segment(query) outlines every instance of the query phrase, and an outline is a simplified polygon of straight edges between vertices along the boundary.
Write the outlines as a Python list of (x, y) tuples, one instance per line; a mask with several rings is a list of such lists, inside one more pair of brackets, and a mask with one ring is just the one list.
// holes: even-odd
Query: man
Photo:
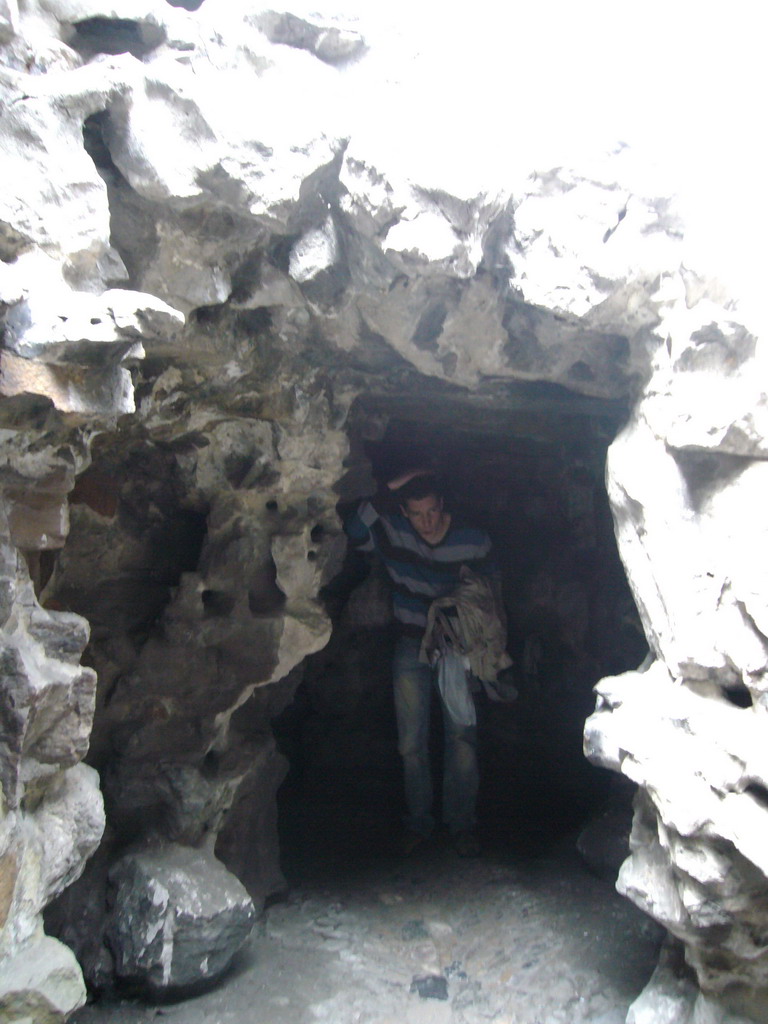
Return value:
[[(486, 531), (459, 523), (445, 507), (442, 491), (435, 475), (425, 470), (411, 470), (386, 484), (400, 511), (386, 511), (386, 492), (370, 501), (364, 501), (346, 523), (346, 531), (355, 548), (379, 553), (393, 585), (393, 608), (397, 631), (393, 665), (394, 695), (400, 754), (403, 760), (407, 813), (404, 849), (409, 854), (430, 837), (435, 824), (432, 812), (433, 795), (428, 744), (431, 693), (436, 671), (418, 657), (432, 600), (449, 594), (459, 585), (462, 565), (484, 575), (496, 574), (490, 559), (491, 543)], [(442, 812), (456, 851), (463, 856), (476, 856), (481, 851), (474, 832), (478, 776), (476, 749), (476, 727), (458, 725), (442, 705), (445, 743)]]

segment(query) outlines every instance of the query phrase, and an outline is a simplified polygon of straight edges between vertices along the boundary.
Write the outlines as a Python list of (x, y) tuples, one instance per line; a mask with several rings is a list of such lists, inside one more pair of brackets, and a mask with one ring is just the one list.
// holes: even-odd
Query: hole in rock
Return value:
[(248, 604), (250, 612), (255, 616), (268, 616), (273, 614), (285, 605), (285, 595), (277, 584), (277, 570), (274, 562), (271, 558), (267, 564), (262, 567), (262, 571), (255, 577), (248, 591)]
[(270, 329), (272, 322), (272, 314), (268, 308), (257, 308), (256, 309), (240, 311), (237, 316), (237, 324), (240, 330), (250, 335), (251, 334), (257, 335)]
[(224, 314), (224, 311), (221, 305), (202, 305), (195, 308), (191, 315), (198, 324), (214, 326), (219, 322)]
[(101, 53), (115, 55), (127, 53), (139, 58), (149, 53), (163, 41), (164, 33), (160, 26), (134, 20), (96, 16), (81, 20), (73, 25), (73, 34), (68, 44), (86, 57)]
[(56, 560), (53, 574), (43, 581), (45, 603), (50, 607), (76, 612), (87, 619), (92, 629), (91, 645), (85, 658), (97, 662), (101, 656), (96, 650), (102, 642), (141, 646), (156, 627), (184, 574), (196, 571), (207, 535), (207, 513), (179, 506), (173, 456), (159, 448), (139, 446), (117, 454), (109, 438), (94, 441), (92, 465), (78, 477), (69, 497), (71, 524), (66, 548)]
[(760, 783), (752, 782), (746, 786), (744, 791), (752, 796), (755, 801), (762, 807), (768, 810), (768, 787)]
[(7, 263), (13, 263), (16, 259), (18, 255), (22, 252), (31, 244), (29, 239), (23, 235), (7, 222), (0, 220), (0, 261)]
[(737, 681), (723, 688), (723, 695), (729, 702), (737, 707), (745, 709), (753, 706), (752, 698), (748, 688), (742, 683)]
[[(485, 845), (528, 853), (549, 848), (617, 803), (623, 804), (622, 820), (628, 823), (631, 789), (622, 778), (588, 764), (581, 750), (584, 720), (594, 709), (593, 685), (602, 677), (637, 667), (647, 653), (647, 645), (617, 551), (604, 482), (605, 452), (626, 414), (620, 404), (579, 397), (557, 387), (518, 386), (508, 394), (488, 402), (451, 394), (361, 398), (350, 420), (350, 473), (341, 483), (340, 516), (349, 515), (369, 487), (344, 483), (352, 478), (385, 481), (418, 464), (436, 468), (446, 484), (446, 504), (454, 518), (485, 529), (493, 541), (508, 626), (507, 650), (515, 664), (503, 677), (519, 692), (512, 703), (491, 701), (483, 691), (476, 696), (480, 782), (477, 804), (478, 831)], [(304, 677), (292, 704), (273, 721), (278, 744), (290, 760), (290, 773), (279, 794), (281, 847), (285, 872), (300, 875), (319, 856), (335, 867), (397, 849), (405, 808), (391, 680), (392, 658), (397, 632), (391, 613), (391, 582), (379, 558), (349, 549), (341, 572), (327, 585), (322, 595), (334, 625), (329, 645), (305, 663)], [(431, 703), (430, 748), (437, 815), (439, 819), (442, 763), (442, 717), (435, 693)]]
[(413, 336), (413, 342), (418, 348), (428, 351), (437, 351), (437, 340), (442, 330), (447, 313), (447, 306), (442, 302), (437, 302), (436, 304), (428, 308), (420, 318)]
[(226, 617), (231, 613), (235, 605), (235, 598), (227, 592), (208, 589), (202, 591), (201, 597), (206, 617)]

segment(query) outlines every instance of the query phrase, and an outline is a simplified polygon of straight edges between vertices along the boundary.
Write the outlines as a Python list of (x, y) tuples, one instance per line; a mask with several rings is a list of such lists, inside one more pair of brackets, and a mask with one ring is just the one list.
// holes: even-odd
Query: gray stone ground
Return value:
[[(514, 859), (506, 854), (487, 854), (475, 861), (462, 861), (450, 850), (435, 847), (414, 860), (380, 862), (294, 887), (285, 900), (269, 907), (223, 985), (196, 998), (157, 1007), (127, 1000), (89, 1005), (72, 1018), (75, 1024), (427, 1024), (623, 1024), (628, 1006), (643, 988), (655, 964), (661, 933), (656, 925), (615, 893), (612, 884), (588, 874), (569, 842), (537, 859)], [(445, 978), (422, 983), (426, 990), (443, 987), (446, 998), (424, 997), (414, 990), (414, 978)]]

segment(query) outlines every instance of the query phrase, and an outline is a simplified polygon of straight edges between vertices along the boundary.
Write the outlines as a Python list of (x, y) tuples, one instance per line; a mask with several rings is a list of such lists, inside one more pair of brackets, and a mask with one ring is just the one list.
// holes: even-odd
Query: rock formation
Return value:
[(164, 994), (189, 990), (219, 976), (250, 933), (255, 916), (252, 902), (246, 891), (219, 862), (189, 847), (167, 844), (163, 848), (124, 855), (110, 870), (110, 881), (114, 889), (114, 900), (108, 928), (116, 955), (115, 969), (119, 978), (129, 982), (136, 979), (142, 987)]
[(754, 388), (761, 376), (755, 338), (711, 308), (703, 316), (687, 315), (687, 339), (670, 334), (670, 346), (660, 351), (656, 370), (628, 425), (613, 444), (609, 464), (609, 485), (621, 547), (655, 661), (644, 670), (600, 681), (597, 710), (587, 725), (586, 749), (594, 761), (622, 772), (640, 785), (631, 840), (633, 854), (621, 870), (618, 888), (685, 942), (686, 960), (696, 970), (704, 1006), (719, 998), (748, 1019), (765, 1019), (766, 946), (762, 929), (766, 904), (764, 836), (768, 771), (762, 743), (768, 639), (763, 621), (762, 566), (753, 559), (764, 531), (757, 495), (766, 470), (757, 423), (766, 397)]
[[(280, 887), (273, 804), (285, 767), (269, 723), (291, 700), (307, 657), (327, 645), (332, 621), (319, 595), (340, 570), (345, 548), (336, 506), (372, 490), (370, 445), (415, 414), (443, 437), (457, 424), (492, 442), (499, 461), (511, 436), (526, 439), (515, 466), (555, 445), (554, 473), (568, 478), (564, 516), (577, 546), (594, 551), (594, 454), (633, 408), (610, 453), (608, 485), (622, 555), (653, 659), (648, 671), (606, 677), (587, 731), (587, 755), (639, 784), (630, 856), (619, 886), (680, 940), (696, 979), (680, 986), (676, 1021), (766, 1019), (766, 767), (758, 743), (766, 708), (765, 583), (759, 561), (766, 414), (754, 297), (729, 266), (724, 286), (695, 248), (701, 221), (671, 197), (678, 179), (612, 130), (570, 153), (565, 129), (575, 98), (521, 108), (512, 149), (489, 151), (483, 104), (452, 107), (448, 118), (431, 93), (472, 49), (459, 31), (431, 51), (419, 17), (393, 35), (383, 20), (210, 1), (6, 0), (0, 3), (3, 187), (0, 197), (0, 415), (2, 714), (0, 857), (0, 1020), (63, 1019), (85, 996), (74, 956), (42, 932), (43, 907), (49, 929), (67, 940), (92, 985), (107, 986), (118, 976), (152, 989), (192, 987), (224, 970), (253, 917), (239, 889), (224, 954), (165, 974), (129, 927), (105, 911), (132, 871), (166, 876), (175, 857), (218, 873), (211, 850), (242, 880), (256, 904)], [(587, 588), (560, 560), (529, 587), (578, 649), (591, 629)], [(637, 1022), (668, 983), (670, 957), (635, 1012)], [(183, 918), (183, 898), (169, 884), (166, 922)], [(481, 74), (459, 99), (499, 94)], [(422, 51), (442, 56), (426, 81), (414, 56)], [(504, 32), (479, 33), (491, 56), (503, 53)], [(602, 55), (610, 72), (621, 70), (615, 47)], [(563, 464), (583, 440), (582, 463)]]

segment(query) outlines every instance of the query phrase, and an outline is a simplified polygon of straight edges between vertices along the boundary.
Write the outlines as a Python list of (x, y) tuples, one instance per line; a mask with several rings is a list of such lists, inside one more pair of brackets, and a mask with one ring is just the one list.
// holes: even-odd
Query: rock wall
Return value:
[(764, 413), (761, 358), (756, 339), (713, 303), (689, 311), (657, 356), (654, 374), (629, 424), (615, 441), (609, 456), (608, 486), (616, 517), (618, 539), (655, 660), (641, 672), (601, 680), (596, 711), (586, 726), (586, 748), (593, 761), (626, 774), (641, 786), (635, 814), (631, 856), (622, 869), (618, 887), (684, 943), (687, 963), (693, 968), (704, 995), (680, 989), (678, 1013), (711, 1013), (721, 1001), (739, 1018), (766, 1020), (766, 861), (763, 838), (768, 810), (768, 775), (761, 737), (765, 734), (767, 633), (764, 618), (764, 569), (753, 553), (761, 548), (765, 529), (758, 495), (766, 475), (760, 419)]
[[(589, 735), (590, 757), (628, 774), (644, 787), (623, 887), (682, 940), (705, 996), (720, 1013), (733, 982), (752, 995), (764, 986), (762, 920), (766, 869), (755, 837), (765, 815), (765, 781), (756, 746), (764, 709), (763, 587), (753, 552), (760, 528), (755, 513), (765, 436), (755, 328), (732, 287), (725, 293), (698, 259), (671, 197), (674, 178), (614, 132), (568, 153), (574, 94), (523, 109), (514, 131), (478, 115), (500, 88), (483, 73), (467, 81), (462, 106), (435, 103), (434, 84), (450, 82), (473, 47), (414, 14), (394, 31), (386, 17), (276, 11), (241, 2), (168, 5), (160, 0), (12, 0), (0, 5), (3, 192), (0, 198), (0, 385), (3, 594), (3, 801), (0, 829), (0, 1001), (7, 1020), (24, 1020), (23, 1000), (62, 1020), (83, 995), (71, 957), (57, 946), (71, 982), (64, 996), (40, 968), (19, 973), (17, 957), (62, 976), (41, 929), (41, 908), (77, 877), (103, 829), (93, 771), (81, 764), (95, 712), (88, 762), (98, 769), (109, 818), (104, 841), (84, 880), (49, 909), (49, 927), (68, 938), (93, 984), (109, 984), (117, 974), (155, 989), (168, 983), (147, 948), (125, 963), (125, 922), (107, 918), (108, 895), (140, 863), (161, 879), (186, 849), (205, 878), (213, 845), (259, 900), (280, 885), (274, 834), (274, 792), (284, 771), (268, 725), (296, 687), (303, 658), (326, 643), (330, 623), (316, 595), (337, 569), (343, 549), (335, 504), (371, 489), (370, 466), (344, 430), (357, 395), (471, 395), (480, 409), (516, 408), (544, 384), (599, 402), (633, 399), (636, 411), (612, 450), (610, 486), (622, 552), (656, 661), (646, 676), (604, 681)], [(647, 744), (662, 722), (682, 756), (672, 770)], [(59, 850), (52, 859), (35, 838), (50, 819), (62, 823)], [(508, 68), (502, 31), (479, 34), (500, 67)], [(233, 896), (236, 943), (250, 915)], [(600, 56), (619, 75), (618, 46)], [(690, 817), (689, 788), (703, 801)], [(253, 844), (260, 862), (243, 874)], [(186, 915), (180, 897), (167, 920)]]
[(80, 762), (87, 750), (94, 709), (96, 677), (92, 669), (80, 665), (80, 657), (88, 639), (88, 623), (76, 614), (47, 611), (37, 601), (24, 550), (33, 565), (41, 550), (62, 543), (66, 525), (66, 489), (74, 477), (76, 451), (62, 447), (56, 455), (8, 448), (1, 474), (7, 500), (0, 519), (0, 621), (2, 628), (2, 743), (0, 757), (0, 1015), (7, 1020), (63, 1019), (85, 999), (85, 987), (73, 952), (42, 932), (42, 908), (81, 874), (85, 861), (97, 847), (104, 829), (104, 810), (96, 772)]

